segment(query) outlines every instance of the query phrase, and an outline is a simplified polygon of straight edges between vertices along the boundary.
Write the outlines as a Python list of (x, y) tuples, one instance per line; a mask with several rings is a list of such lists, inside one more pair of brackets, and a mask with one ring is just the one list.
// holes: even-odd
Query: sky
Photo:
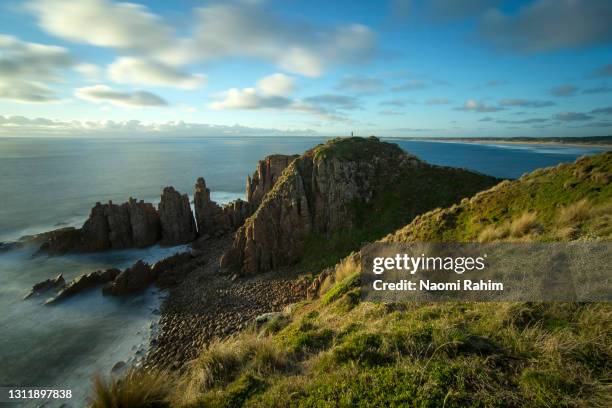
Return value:
[(357, 135), (444, 137), (587, 136), (612, 135), (612, 0), (456, 0), (322, 1), (266, 0), (180, 1), (42, 0), (20, 1), (7, 0), (0, 2), (0, 136), (106, 136), (155, 135), (186, 136), (259, 135)]

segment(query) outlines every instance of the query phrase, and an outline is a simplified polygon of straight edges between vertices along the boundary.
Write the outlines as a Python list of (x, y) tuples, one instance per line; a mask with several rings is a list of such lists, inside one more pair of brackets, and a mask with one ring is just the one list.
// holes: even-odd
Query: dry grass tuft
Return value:
[(558, 214), (557, 221), (560, 226), (570, 226), (574, 224), (582, 222), (590, 218), (592, 211), (592, 206), (588, 200), (589, 199), (583, 199), (560, 209)]
[(541, 224), (537, 221), (537, 214), (534, 212), (525, 212), (518, 218), (512, 221), (510, 228), (510, 235), (515, 238), (519, 238), (523, 237), (532, 233), (536, 233), (541, 232), (542, 228)]
[(286, 369), (289, 364), (289, 359), (286, 351), (275, 345), (269, 337), (258, 338), (254, 333), (244, 333), (237, 337), (213, 342), (208, 347), (191, 365), (188, 376), (183, 379), (173, 400), (179, 405), (194, 403), (203, 393), (218, 385), (226, 384), (236, 379), (238, 375), (246, 370), (261, 376), (266, 376)]
[(113, 378), (107, 381), (101, 375), (96, 375), (93, 380), (93, 393), (90, 399), (92, 408), (126, 408), (147, 407), (154, 408), (169, 407), (169, 396), (174, 386), (174, 378), (167, 372), (150, 370), (146, 371), (130, 370), (125, 377), (118, 379)]

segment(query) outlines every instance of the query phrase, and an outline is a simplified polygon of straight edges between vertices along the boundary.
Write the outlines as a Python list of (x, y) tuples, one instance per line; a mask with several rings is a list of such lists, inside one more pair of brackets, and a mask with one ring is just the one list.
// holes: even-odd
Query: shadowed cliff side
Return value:
[(314, 258), (313, 267), (323, 267), (328, 261), (332, 264), (365, 241), (376, 239), (408, 222), (417, 215), (437, 207), (449, 205), (497, 183), (498, 179), (464, 170), (429, 165), (404, 151), (397, 145), (380, 141), (375, 137), (366, 138), (337, 138), (312, 149), (293, 161), (285, 170), (273, 188), (264, 198), (259, 208), (237, 232), (232, 248), (222, 257), (221, 268), (237, 269), (243, 274), (259, 273), (301, 261), (305, 252)]

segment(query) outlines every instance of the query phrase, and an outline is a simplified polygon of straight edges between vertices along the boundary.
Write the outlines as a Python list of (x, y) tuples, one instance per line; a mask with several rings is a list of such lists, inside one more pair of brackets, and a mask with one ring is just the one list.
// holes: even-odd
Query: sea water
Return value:
[[(192, 194), (197, 176), (205, 177), (213, 199), (221, 203), (244, 197), (245, 178), (254, 171), (258, 160), (271, 153), (293, 154), (302, 152), (327, 139), (299, 137), (258, 137), (242, 138), (229, 136), (213, 138), (138, 138), (122, 139), (0, 138), (0, 242), (65, 226), (80, 226), (96, 202), (123, 202), (132, 197), (156, 203), (164, 186), (172, 185), (182, 193)], [(71, 406), (81, 406), (90, 390), (90, 378), (97, 373), (107, 376), (116, 362), (134, 363), (145, 354), (164, 294), (152, 288), (141, 294), (124, 298), (104, 297), (97, 288), (54, 306), (43, 306), (45, 296), (21, 300), (34, 283), (62, 274), (68, 280), (80, 274), (110, 267), (126, 268), (138, 259), (153, 262), (186, 248), (155, 248), (51, 257), (32, 257), (35, 248), (24, 248), (0, 253), (0, 386), (30, 386), (72, 389), (75, 396)], [(537, 168), (575, 160), (579, 156), (604, 150), (599, 148), (539, 145), (484, 145), (460, 143), (390, 140), (430, 163), (467, 168), (503, 178), (514, 178)]]

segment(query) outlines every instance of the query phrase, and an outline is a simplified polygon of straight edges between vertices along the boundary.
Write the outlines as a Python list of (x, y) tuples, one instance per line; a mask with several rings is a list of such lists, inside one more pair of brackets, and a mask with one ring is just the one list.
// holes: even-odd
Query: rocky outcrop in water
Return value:
[(197, 236), (204, 237), (217, 236), (238, 229), (257, 208), (262, 198), (272, 187), (284, 169), (296, 156), (272, 155), (259, 162), (257, 169), (252, 177), (248, 177), (246, 192), (249, 202), (239, 199), (222, 206), (211, 200), (210, 192), (203, 177), (197, 180), (194, 197), (195, 219), (189, 203), (189, 197), (176, 191), (173, 187), (166, 187), (163, 191), (158, 210), (152, 204), (130, 198), (127, 203), (115, 204), (111, 201), (106, 204), (97, 203), (91, 210), (88, 218), (81, 228), (63, 228), (27, 238), (27, 242), (41, 243), (40, 252), (59, 254), (74, 252), (92, 252), (135, 247), (141, 248), (160, 243), (167, 246), (186, 244), (195, 240)]
[(103, 293), (109, 295), (124, 295), (138, 292), (147, 288), (150, 284), (154, 282), (156, 277), (150, 265), (139, 259), (132, 267), (128, 268), (121, 272), (107, 285), (103, 288)]
[(43, 293), (52, 289), (59, 289), (65, 285), (65, 281), (62, 274), (58, 274), (55, 278), (46, 280), (38, 283), (34, 285), (30, 291), (23, 299), (27, 299), (31, 297), (40, 295)]
[(97, 286), (105, 284), (114, 280), (121, 272), (119, 269), (112, 268), (104, 271), (98, 271), (85, 274), (79, 276), (74, 279), (68, 284), (54, 297), (46, 301), (45, 304), (50, 305), (66, 299), (80, 293), (93, 288)]
[(187, 193), (182, 195), (172, 187), (166, 187), (163, 191), (158, 209), (161, 223), (161, 244), (169, 246), (185, 244), (194, 240), (197, 235), (196, 225), (190, 205)]

